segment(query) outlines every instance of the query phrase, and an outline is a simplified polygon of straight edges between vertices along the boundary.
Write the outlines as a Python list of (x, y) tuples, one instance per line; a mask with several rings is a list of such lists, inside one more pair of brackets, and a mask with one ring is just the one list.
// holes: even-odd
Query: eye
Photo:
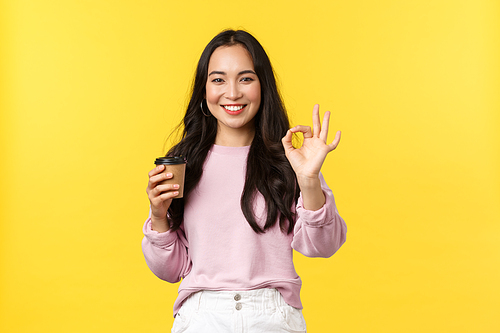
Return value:
[(254, 79), (250, 77), (244, 77), (240, 80), (244, 82), (249, 82), (254, 81)]
[(212, 80), (212, 82), (217, 83), (221, 83), (224, 81), (220, 78), (216, 78)]

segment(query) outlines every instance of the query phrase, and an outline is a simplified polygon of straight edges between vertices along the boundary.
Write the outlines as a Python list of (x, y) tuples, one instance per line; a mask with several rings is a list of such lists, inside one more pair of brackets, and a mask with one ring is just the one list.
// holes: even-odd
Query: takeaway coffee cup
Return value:
[(173, 177), (169, 179), (163, 181), (159, 184), (178, 184), (179, 188), (178, 190), (179, 194), (173, 198), (183, 198), (184, 181), (186, 161), (184, 157), (180, 156), (175, 157), (161, 157), (156, 159), (155, 162), (156, 165), (165, 165), (165, 170), (161, 173), (172, 173)]

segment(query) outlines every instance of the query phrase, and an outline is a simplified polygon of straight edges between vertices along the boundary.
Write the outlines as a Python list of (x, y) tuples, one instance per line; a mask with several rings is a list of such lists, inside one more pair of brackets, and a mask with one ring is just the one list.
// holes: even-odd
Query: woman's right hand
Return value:
[(146, 190), (150, 202), (151, 210), (151, 215), (152, 229), (159, 232), (164, 232), (168, 231), (170, 227), (167, 218), (167, 212), (173, 198), (178, 195), (179, 184), (166, 184), (162, 185), (159, 183), (174, 176), (170, 173), (161, 173), (165, 170), (165, 165), (159, 165), (153, 169), (148, 173), (149, 177), (148, 185)]

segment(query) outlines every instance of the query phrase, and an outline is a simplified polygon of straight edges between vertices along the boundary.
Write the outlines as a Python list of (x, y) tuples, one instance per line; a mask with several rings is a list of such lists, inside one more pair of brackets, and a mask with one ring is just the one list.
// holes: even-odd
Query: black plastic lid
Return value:
[(182, 156), (178, 156), (174, 157), (161, 157), (156, 159), (155, 162), (156, 165), (171, 165), (184, 164), (186, 163), (186, 159)]

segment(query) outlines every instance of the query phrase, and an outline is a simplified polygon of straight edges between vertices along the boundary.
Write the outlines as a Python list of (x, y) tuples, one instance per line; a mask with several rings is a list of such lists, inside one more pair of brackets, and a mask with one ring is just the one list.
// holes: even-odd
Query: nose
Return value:
[(227, 87), (226, 97), (229, 99), (234, 100), (236, 100), (242, 97), (242, 93), (239, 88), (240, 88), (237, 82), (230, 82)]

